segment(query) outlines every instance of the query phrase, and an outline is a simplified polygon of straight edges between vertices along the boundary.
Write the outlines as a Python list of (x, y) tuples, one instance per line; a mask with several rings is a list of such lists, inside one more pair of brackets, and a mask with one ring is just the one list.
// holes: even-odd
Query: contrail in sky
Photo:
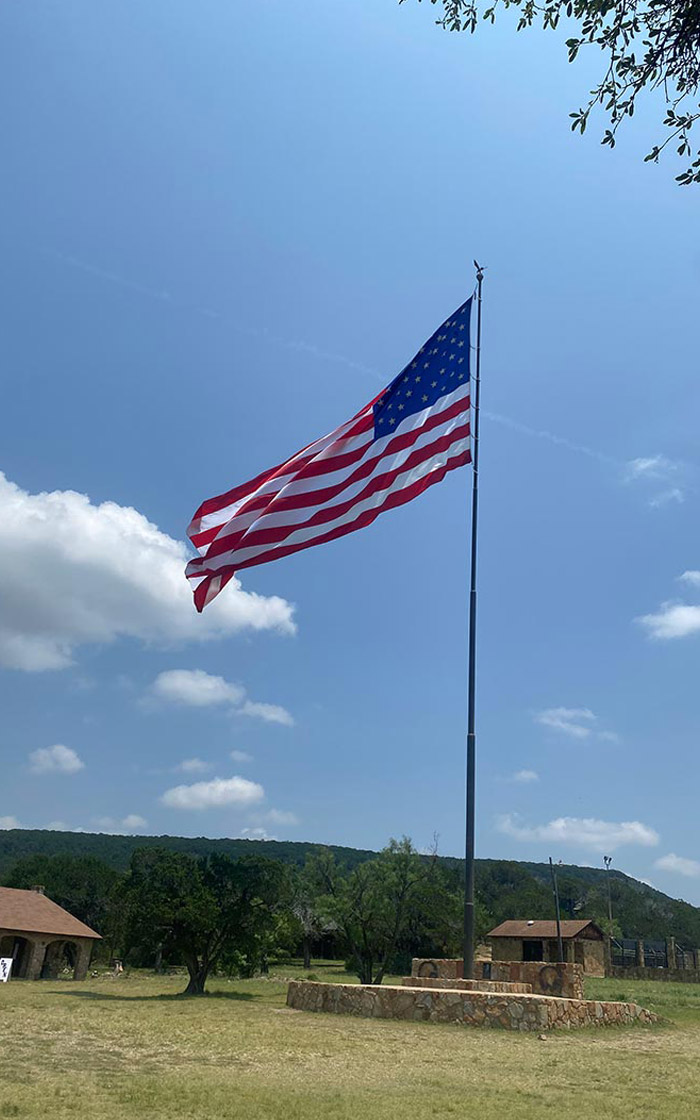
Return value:
[[(69, 266), (124, 289), (181, 309), (185, 309), (210, 319), (225, 322), (239, 333), (268, 342), (284, 349), (308, 354), (321, 360), (333, 362), (368, 376), (383, 384), (385, 380), (379, 371), (340, 354), (326, 351), (309, 342), (279, 337), (266, 328), (257, 328), (244, 325), (234, 319), (228, 314), (208, 307), (190, 303), (172, 295), (169, 291), (155, 289), (127, 279), (114, 272), (99, 267), (68, 254), (45, 248), (42, 253)], [(482, 415), (489, 420), (521, 434), (547, 442), (585, 456), (602, 464), (620, 469), (625, 466), (622, 462), (604, 453), (545, 430), (533, 428), (507, 416), (482, 409)]]
[(531, 437), (541, 439), (574, 452), (584, 455), (605, 465), (620, 468), (624, 466), (622, 462), (602, 452), (574, 442), (564, 437), (559, 436), (546, 430), (532, 428), (528, 426), (501, 414), (495, 413), (482, 409), (482, 415), (491, 420), (512, 430)]
[(174, 307), (185, 309), (207, 318), (224, 322), (239, 333), (269, 342), (285, 349), (309, 354), (322, 359), (334, 362), (368, 375), (379, 377), (377, 371), (343, 355), (325, 351), (310, 343), (300, 340), (292, 340), (280, 337), (270, 332), (268, 328), (256, 328), (243, 325), (228, 314), (212, 308), (191, 303), (174, 296), (167, 290), (157, 290), (127, 279), (113, 272), (98, 267), (73, 256), (46, 248), (43, 253), (69, 266), (124, 289), (159, 301)]

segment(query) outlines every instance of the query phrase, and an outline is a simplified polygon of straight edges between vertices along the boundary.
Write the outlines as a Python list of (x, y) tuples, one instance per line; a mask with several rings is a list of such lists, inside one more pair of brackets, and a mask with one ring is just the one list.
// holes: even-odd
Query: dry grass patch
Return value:
[[(369, 1020), (286, 1012), (286, 984), (280, 979), (213, 983), (211, 997), (181, 998), (182, 977), (126, 977), (115, 981), (12, 983), (0, 989), (0, 1116), (40, 1120), (229, 1120), (366, 1120), (421, 1120), (456, 1116), (487, 1120), (531, 1120), (574, 1107), (591, 1111), (604, 1120), (671, 1120), (695, 1113), (700, 1089), (700, 993), (671, 991), (666, 985), (654, 985), (655, 1010), (678, 1022), (677, 1027), (613, 1029), (553, 1034), (543, 1043), (534, 1036), (445, 1025)], [(650, 985), (600, 981), (641, 1002)], [(323, 978), (348, 979), (341, 971), (323, 969)], [(597, 989), (589, 994), (610, 999), (611, 991)], [(299, 970), (285, 969), (286, 976), (299, 976)]]

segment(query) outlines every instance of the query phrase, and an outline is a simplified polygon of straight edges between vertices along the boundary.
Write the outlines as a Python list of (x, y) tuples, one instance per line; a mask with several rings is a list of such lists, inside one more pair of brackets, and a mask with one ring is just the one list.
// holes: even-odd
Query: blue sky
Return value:
[(699, 903), (697, 670), (700, 633), (697, 436), (700, 407), (696, 315), (700, 285), (697, 195), (673, 185), (674, 164), (644, 165), (641, 158), (658, 136), (658, 102), (640, 111), (612, 154), (599, 146), (595, 128), (574, 138), (568, 122), (597, 73), (594, 59), (569, 68), (560, 38), (516, 35), (510, 19), (469, 39), (440, 31), (432, 6), (379, 0), (243, 5), (222, 0), (4, 5), (0, 19), (3, 153), (0, 283), (3, 308), (0, 521), (1, 817), (5, 825), (218, 836), (263, 835), (376, 848), (402, 832), (449, 855), (462, 853), (466, 690), (467, 470), (364, 531), (247, 573), (198, 618), (183, 576), (186, 525), (201, 500), (250, 477), (342, 422), (387, 383), (473, 286), (472, 257), (486, 262), (484, 335), (478, 709), (478, 855), (613, 864)]

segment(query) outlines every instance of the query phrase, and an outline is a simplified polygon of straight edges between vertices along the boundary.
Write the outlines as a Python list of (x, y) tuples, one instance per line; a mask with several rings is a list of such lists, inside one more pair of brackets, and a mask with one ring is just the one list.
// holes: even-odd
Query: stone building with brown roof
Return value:
[(73, 946), (74, 980), (84, 980), (87, 973), (93, 948), (100, 935), (45, 896), (41, 887), (28, 890), (0, 887), (0, 957), (13, 958), (11, 978), (35, 979), (56, 977), (63, 961), (65, 946)]
[[(553, 964), (558, 961), (557, 923), (553, 920), (509, 920), (500, 924), (487, 935), (487, 940), (491, 946), (494, 960), (505, 961), (540, 961)], [(605, 936), (600, 927), (590, 920), (562, 920), (560, 924), (564, 958), (565, 962), (581, 965), (585, 973), (596, 976), (605, 976)]]

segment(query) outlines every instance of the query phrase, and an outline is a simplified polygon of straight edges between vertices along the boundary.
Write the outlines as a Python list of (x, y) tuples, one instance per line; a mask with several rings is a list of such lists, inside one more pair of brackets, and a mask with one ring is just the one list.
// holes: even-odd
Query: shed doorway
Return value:
[(539, 962), (544, 960), (544, 946), (542, 940), (529, 940), (523, 942), (523, 961), (528, 962)]

